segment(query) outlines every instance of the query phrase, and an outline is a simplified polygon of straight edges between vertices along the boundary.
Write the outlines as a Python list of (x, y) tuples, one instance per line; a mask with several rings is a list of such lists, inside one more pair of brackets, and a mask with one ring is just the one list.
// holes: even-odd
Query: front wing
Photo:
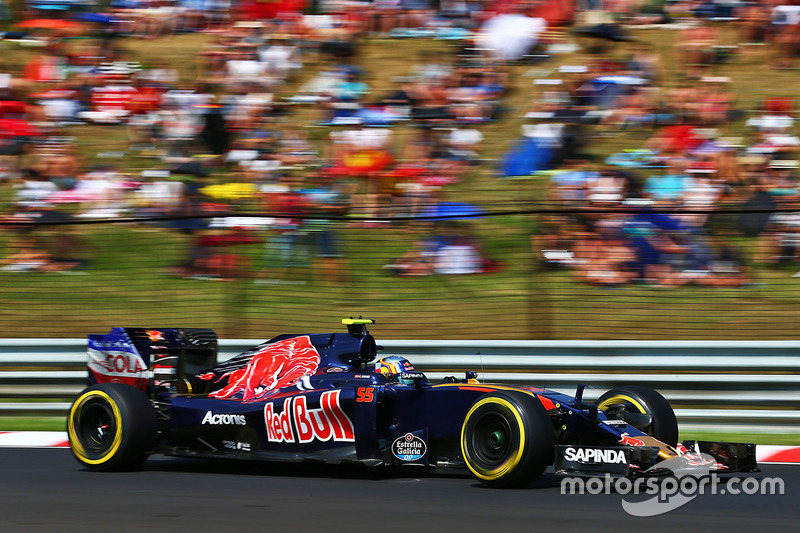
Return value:
[(554, 467), (557, 474), (579, 476), (592, 476), (608, 474), (614, 477), (632, 477), (642, 475), (681, 475), (687, 473), (695, 475), (702, 475), (710, 473), (743, 472), (751, 472), (758, 471), (756, 460), (756, 444), (703, 441), (685, 441), (680, 448), (687, 450), (676, 457), (664, 460), (659, 457), (659, 448), (652, 446), (603, 446), (581, 445), (556, 445)]

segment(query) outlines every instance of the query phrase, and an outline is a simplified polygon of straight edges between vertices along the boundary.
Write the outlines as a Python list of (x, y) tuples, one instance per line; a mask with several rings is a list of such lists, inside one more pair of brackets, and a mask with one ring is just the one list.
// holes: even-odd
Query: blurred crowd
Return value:
[[(637, 282), (663, 288), (687, 285), (742, 287), (752, 283), (752, 265), (794, 264), (797, 260), (795, 214), (798, 196), (796, 180), (798, 139), (794, 132), (795, 98), (770, 96), (768, 89), (756, 105), (737, 102), (732, 79), (717, 74), (729, 61), (743, 61), (751, 53), (778, 70), (793, 64), (800, 49), (783, 47), (788, 35), (796, 35), (798, 7), (775, 2), (740, 2), (733, 10), (728, 2), (685, 2), (695, 16), (679, 24), (673, 60), (678, 67), (678, 80), (670, 83), (664, 78), (664, 56), (643, 40), (630, 42), (628, 59), (610, 61), (602, 52), (589, 64), (559, 67), (556, 79), (537, 80), (543, 89), (528, 116), (532, 123), (524, 131), (530, 142), (510, 158), (510, 164), (526, 153), (537, 153), (535, 168), (523, 167), (550, 177), (550, 201), (568, 209), (557, 215), (544, 216), (542, 231), (534, 237), (534, 247), (547, 266), (570, 268), (586, 283), (613, 288)], [(640, 141), (600, 162), (582, 158), (590, 136), (611, 137), (635, 130)], [(720, 28), (730, 28), (738, 41), (724, 40)], [(623, 26), (608, 40), (627, 41)], [(630, 25), (644, 29), (655, 25), (650, 22)], [(506, 169), (517, 172), (519, 165), (507, 164)], [(756, 238), (755, 244), (735, 237)], [(590, 37), (603, 38), (594, 29)]]
[[(105, 12), (86, 2), (28, 2), (22, 20), (7, 20), (4, 42), (37, 50), (20, 73), (0, 66), (0, 173), (14, 184), (14, 200), (5, 217), (15, 242), (3, 259), (3, 270), (76, 270), (88, 260), (71, 222), (88, 219), (169, 217), (168, 226), (190, 237), (188, 256), (171, 270), (179, 276), (236, 279), (244, 270), (236, 246), (263, 246), (263, 263), (257, 269), (257, 283), (304, 282), (310, 277), (334, 284), (348, 281), (348, 270), (340, 233), (343, 223), (376, 228), (418, 217), (422, 238), (384, 270), (399, 275), (490, 273), (502, 268), (462, 220), (481, 215), (480, 207), (453, 202), (451, 192), (476, 168), (490, 168), (499, 176), (548, 181), (542, 202), (558, 214), (544, 214), (532, 244), (537, 261), (554, 268), (569, 268), (583, 282), (604, 287), (640, 283), (667, 288), (687, 284), (740, 287), (750, 283), (752, 263), (794, 263), (798, 257), (797, 148), (795, 98), (765, 95), (755, 108), (737, 101), (732, 79), (719, 75), (720, 66), (755, 56), (775, 69), (793, 69), (800, 54), (800, 6), (787, 2), (594, 0), (572, 1), (387, 0), (319, 2), (313, 15), (303, 1), (243, 2), (220, 0), (113, 0)], [(360, 61), (359, 50), (368, 39), (392, 39), (396, 46), (417, 38), (447, 40), (453, 53), (428, 59), (410, 58), (406, 75), (392, 79), (392, 90), (379, 94), (367, 82), (381, 66)], [(179, 69), (168, 53), (144, 63), (129, 52), (136, 40), (155, 41), (179, 33), (207, 33), (203, 49)], [(125, 135), (125, 149), (101, 154), (107, 164), (85, 165), (76, 128), (113, 125)], [(486, 126), (511, 113), (524, 122), (519, 139), (498, 163), (482, 157)], [(511, 65), (528, 64), (534, 80), (527, 109), (508, 109)], [(636, 143), (602, 161), (589, 156), (593, 144), (622, 136)], [(676, 31), (676, 46), (666, 54), (646, 39), (648, 31)], [(731, 236), (759, 238), (757, 257), (739, 248)], [(715, 216), (724, 206), (748, 206), (735, 222)], [(131, 157), (153, 161), (149, 169), (133, 171), (122, 162)], [(578, 50), (589, 52), (589, 61), (569, 62)], [(400, 125), (410, 137), (398, 142)], [(243, 212), (264, 217), (236, 217)]]

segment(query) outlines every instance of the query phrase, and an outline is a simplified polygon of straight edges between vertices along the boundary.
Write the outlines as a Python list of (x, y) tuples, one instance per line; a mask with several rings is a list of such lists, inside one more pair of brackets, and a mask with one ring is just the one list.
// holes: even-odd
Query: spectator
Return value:
[(326, 181), (325, 177), (318, 175), (312, 177), (310, 182), (303, 188), (302, 193), (306, 209), (311, 217), (306, 222), (306, 228), (309, 233), (309, 240), (316, 260), (312, 267), (315, 271), (315, 279), (321, 279), (323, 283), (330, 285), (348, 284), (350, 279), (346, 260), (338, 230), (343, 226), (343, 221), (337, 219), (347, 214), (350, 208), (350, 193), (345, 185), (339, 182)]
[(768, 262), (775, 265), (794, 264), (800, 259), (800, 201), (796, 195), (777, 196), (779, 212), (772, 213), (767, 223), (765, 238), (766, 244)]
[(611, 235), (589, 233), (579, 237), (573, 248), (574, 254), (574, 260), (580, 277), (589, 284), (601, 286), (619, 286), (631, 282), (638, 274), (631, 268), (635, 260), (635, 255), (632, 249), (620, 238), (616, 238)]
[(646, 179), (644, 184), (643, 191), (645, 194), (655, 201), (673, 203), (677, 202), (684, 193), (689, 184), (691, 179), (685, 174), (686, 164), (684, 160), (673, 158), (668, 161), (668, 166), (667, 170), (664, 174), (651, 176)]
[(291, 175), (284, 175), (274, 185), (262, 188), (265, 212), (276, 214), (276, 222), (270, 229), (265, 244), (264, 266), (258, 274), (257, 283), (267, 284), (274, 283), (306, 283), (304, 272), (310, 269), (310, 246), (308, 232), (304, 225), (308, 211), (307, 201), (301, 191), (301, 180)]

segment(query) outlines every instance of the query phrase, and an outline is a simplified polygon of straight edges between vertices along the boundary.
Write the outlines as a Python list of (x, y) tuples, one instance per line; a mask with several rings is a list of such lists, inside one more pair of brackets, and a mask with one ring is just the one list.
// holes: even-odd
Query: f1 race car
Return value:
[(476, 372), (467, 372), (463, 380), (450, 377), (435, 385), (403, 358), (394, 355), (376, 360), (380, 348), (367, 328), (374, 320), (344, 319), (348, 332), (280, 335), (217, 365), (217, 335), (210, 329), (176, 329), (114, 328), (109, 334), (88, 336), (88, 386), (73, 403), (68, 418), (68, 437), (73, 454), (84, 467), (97, 471), (136, 469), (151, 453), (190, 457), (252, 459), (289, 462), (314, 461), (375, 465), (467, 468), (482, 483), (496, 487), (521, 486), (540, 476), (550, 464), (559, 474), (628, 476), (660, 474), (659, 462), (681, 457), (690, 466), (703, 466), (709, 470), (755, 471), (755, 444), (678, 442), (677, 420), (669, 403), (657, 391), (638, 385), (609, 390), (593, 404), (582, 401), (583, 386), (578, 386), (574, 396), (537, 388), (479, 383)]

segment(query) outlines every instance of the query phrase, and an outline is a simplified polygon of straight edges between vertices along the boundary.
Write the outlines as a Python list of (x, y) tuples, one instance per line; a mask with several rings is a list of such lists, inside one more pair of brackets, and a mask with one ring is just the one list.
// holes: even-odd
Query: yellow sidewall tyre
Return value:
[(521, 487), (539, 477), (548, 465), (552, 463), (555, 442), (552, 421), (535, 395), (513, 391), (505, 391), (482, 395), (469, 409), (463, 422), (461, 434), (461, 450), (466, 466), (477, 479), (488, 486), (503, 488)]
[(647, 414), (652, 416), (652, 423), (649, 428), (640, 428), (662, 442), (673, 446), (677, 445), (679, 433), (677, 420), (674, 411), (668, 401), (659, 393), (651, 388), (638, 385), (632, 385), (609, 390), (598, 398), (596, 404), (598, 408), (605, 411), (612, 404), (624, 404), (627, 412), (632, 413)]
[(152, 451), (156, 441), (157, 422), (155, 410), (144, 392), (129, 385), (112, 383), (93, 386), (84, 390), (75, 401), (70, 410), (67, 422), (67, 430), (70, 447), (77, 461), (90, 470), (105, 471), (129, 470), (138, 467)]

